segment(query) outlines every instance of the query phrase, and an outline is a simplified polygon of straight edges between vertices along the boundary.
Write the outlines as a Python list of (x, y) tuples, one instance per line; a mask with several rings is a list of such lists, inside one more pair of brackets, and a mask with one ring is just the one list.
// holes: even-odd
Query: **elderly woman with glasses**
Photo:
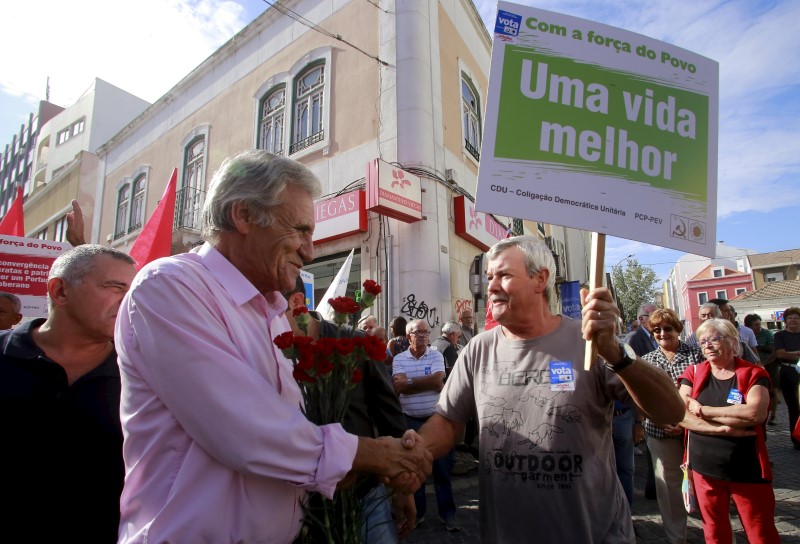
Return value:
[[(693, 475), (698, 504), (703, 520), (705, 542), (728, 544), (733, 540), (729, 514), (729, 502), (733, 499), (749, 542), (772, 544), (781, 542), (774, 523), (775, 503), (771, 470), (765, 440), (765, 421), (768, 415), (770, 380), (766, 370), (739, 358), (739, 334), (733, 324), (724, 319), (710, 319), (697, 329), (697, 338), (706, 361), (698, 365), (688, 367), (679, 379), (681, 396), (685, 398), (688, 414), (682, 425), (688, 428), (687, 446), (689, 462)], [(699, 430), (704, 423), (711, 428), (730, 430), (721, 434), (709, 434)]]
[[(646, 419), (644, 423), (645, 437), (654, 465), (656, 496), (667, 540), (670, 544), (685, 543), (687, 536), (687, 513), (684, 507), (681, 491), (683, 475), (680, 467), (684, 456), (683, 440), (684, 430), (680, 425), (658, 425)], [(689, 345), (678, 339), (683, 327), (676, 313), (670, 309), (658, 309), (650, 314), (648, 322), (654, 338), (658, 344), (658, 349), (644, 355), (642, 359), (666, 372), (673, 380), (677, 387), (678, 379), (689, 366), (702, 362), (703, 358), (699, 347)]]

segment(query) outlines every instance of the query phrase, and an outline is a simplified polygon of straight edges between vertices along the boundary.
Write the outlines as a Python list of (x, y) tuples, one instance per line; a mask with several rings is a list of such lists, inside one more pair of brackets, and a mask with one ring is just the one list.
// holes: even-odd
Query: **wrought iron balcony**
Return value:
[(322, 130), (306, 138), (291, 144), (289, 149), (290, 155), (297, 152), (302, 150), (324, 139), (324, 130)]
[(465, 139), (465, 147), (466, 149), (475, 159), (479, 161), (480, 159), (480, 154), (479, 150), (472, 145), (469, 141)]

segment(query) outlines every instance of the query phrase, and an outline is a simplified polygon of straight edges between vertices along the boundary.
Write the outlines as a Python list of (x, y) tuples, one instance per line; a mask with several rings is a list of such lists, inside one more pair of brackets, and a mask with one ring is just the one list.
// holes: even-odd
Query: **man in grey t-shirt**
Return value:
[[(551, 313), (549, 302), (554, 283), (552, 254), (536, 237), (523, 236), (502, 240), (487, 253), (489, 292), (492, 313), (500, 326), (476, 336), (463, 351), (443, 390), (434, 415), (422, 427), (419, 438), (436, 458), (449, 450), (476, 408), (480, 429), (480, 457), (481, 541), (486, 544), (508, 544), (527, 541), (628, 543), (635, 541), (629, 508), (615, 472), (611, 428), (614, 399), (631, 404), (635, 397), (643, 412), (658, 422), (675, 424), (682, 420), (686, 409), (666, 373), (631, 356), (631, 350), (623, 350), (614, 335), (618, 311), (607, 288), (583, 293), (583, 323)], [(590, 370), (584, 370), (584, 338), (592, 337), (603, 361), (595, 360)], [(415, 437), (408, 435), (405, 440), (409, 446)]]

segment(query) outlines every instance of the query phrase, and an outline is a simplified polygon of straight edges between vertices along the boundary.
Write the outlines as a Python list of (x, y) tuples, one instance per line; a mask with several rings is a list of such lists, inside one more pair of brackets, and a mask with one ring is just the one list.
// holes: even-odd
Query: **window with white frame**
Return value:
[(284, 133), (286, 92), (285, 85), (275, 89), (270, 92), (261, 100), (259, 110), (259, 135), (258, 148), (279, 155), (283, 154), (283, 143)]
[(462, 118), (464, 138), (464, 148), (478, 161), (480, 157), (480, 142), (481, 130), (480, 107), (479, 95), (474, 85), (471, 80), (466, 74), (462, 73), (461, 80), (462, 110)]
[(702, 292), (698, 293), (698, 302), (700, 305), (704, 304), (708, 302), (708, 296), (706, 292)]
[(723, 277), (724, 275), (724, 268), (722, 267), (717, 267), (713, 269), (712, 270), (712, 275), (714, 278)]
[(72, 136), (75, 136), (83, 132), (85, 127), (85, 119), (81, 119), (73, 124), (72, 127)]
[(114, 239), (117, 239), (127, 234), (127, 229), (130, 207), (130, 183), (125, 183), (118, 189), (117, 206), (114, 235)]
[(324, 136), (324, 126), (323, 119), (324, 111), (325, 63), (318, 63), (311, 66), (297, 76), (294, 81), (294, 116), (292, 142), (289, 153), (294, 153), (322, 140)]
[(55, 224), (54, 231), (54, 240), (58, 242), (62, 242), (66, 241), (67, 225), (67, 219), (65, 214), (64, 216), (57, 220)]
[(716, 298), (719, 299), (723, 299), (728, 300), (727, 293), (725, 290), (717, 290), (716, 293)]
[(176, 203), (178, 207), (177, 217), (180, 223), (177, 227), (192, 229), (200, 229), (200, 216), (202, 204), (202, 190), (204, 186), (205, 174), (206, 140), (204, 136), (197, 136), (189, 142), (184, 151), (183, 175), (178, 199)]
[(57, 137), (57, 145), (60, 145), (68, 141), (71, 135), (71, 130), (72, 129), (68, 128), (58, 132)]
[(736, 288), (735, 292), (737, 296), (743, 293), (747, 292), (748, 291), (744, 288)]
[(131, 203), (131, 210), (128, 231), (130, 233), (141, 227), (143, 224), (145, 209), (145, 198), (146, 176), (145, 174), (141, 174), (133, 181), (133, 195)]
[(783, 272), (773, 272), (775, 273), (771, 273), (765, 274), (765, 281), (768, 282), (784, 281), (784, 276)]

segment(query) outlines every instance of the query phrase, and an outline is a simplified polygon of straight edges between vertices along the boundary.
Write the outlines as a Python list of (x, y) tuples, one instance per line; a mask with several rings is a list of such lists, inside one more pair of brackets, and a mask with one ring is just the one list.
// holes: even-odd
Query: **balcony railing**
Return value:
[(304, 139), (294, 143), (290, 144), (290, 155), (297, 152), (302, 150), (324, 139), (324, 130), (322, 130)]
[(191, 187), (179, 189), (176, 195), (176, 200), (174, 224), (174, 228), (179, 229), (186, 229), (199, 231), (201, 228), (200, 220), (205, 191)]
[(475, 159), (479, 161), (480, 159), (480, 154), (479, 150), (472, 145), (469, 141), (465, 139), (465, 147), (466, 149)]

